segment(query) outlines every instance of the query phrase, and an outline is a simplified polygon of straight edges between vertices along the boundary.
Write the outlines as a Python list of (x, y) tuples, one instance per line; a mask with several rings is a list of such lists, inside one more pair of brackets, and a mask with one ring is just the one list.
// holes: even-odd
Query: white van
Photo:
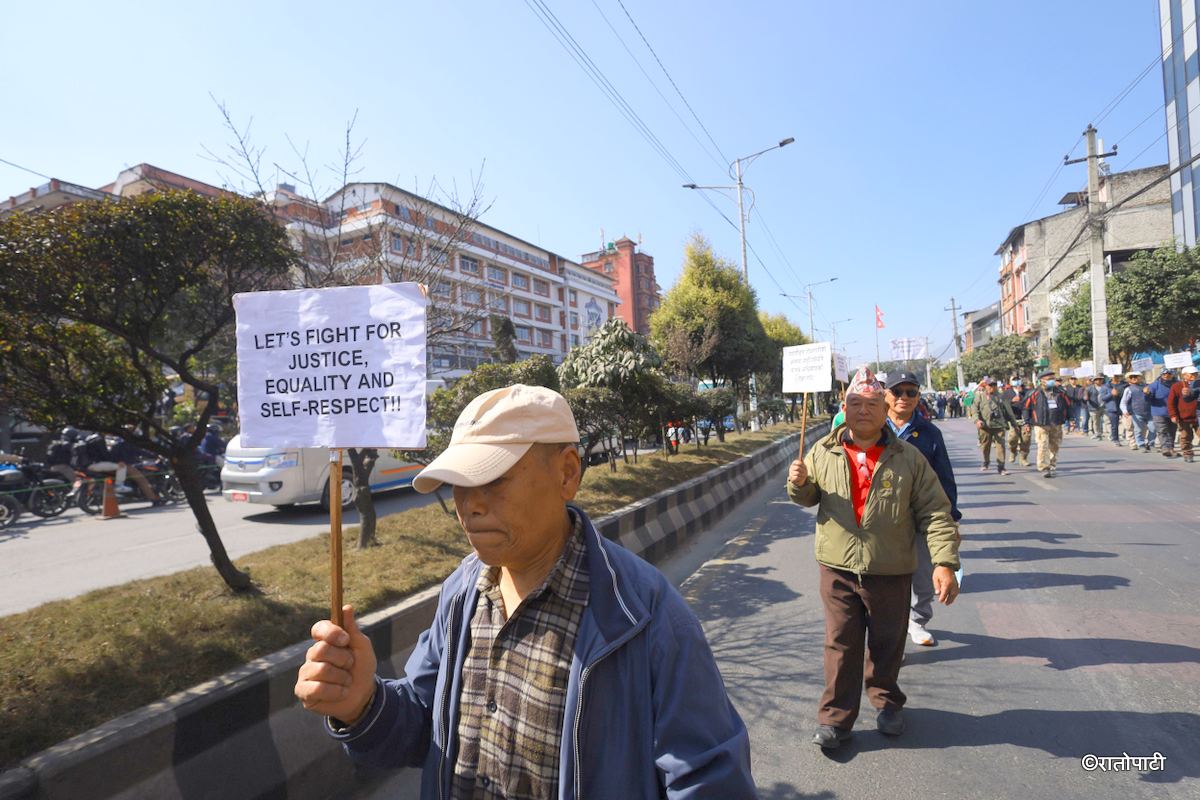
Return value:
[[(330, 464), (328, 448), (277, 449), (241, 447), (240, 436), (236, 436), (228, 443), (221, 475), (224, 496), (227, 501), (267, 504), (279, 507), (317, 501), (326, 510), (329, 506), (328, 474)], [(370, 485), (373, 492), (410, 486), (421, 465), (395, 458), (390, 450), (381, 449), (370, 477)], [(344, 458), (342, 485), (343, 508), (352, 505), (355, 492), (348, 460)]]

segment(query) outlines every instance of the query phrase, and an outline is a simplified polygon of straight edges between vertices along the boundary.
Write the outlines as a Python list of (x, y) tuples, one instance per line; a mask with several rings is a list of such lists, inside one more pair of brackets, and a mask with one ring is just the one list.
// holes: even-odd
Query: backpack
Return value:
[(109, 453), (107, 444), (104, 437), (99, 434), (94, 434), (85, 441), (85, 450), (88, 464), (109, 460)]
[(70, 464), (72, 459), (72, 446), (64, 440), (57, 440), (52, 442), (47, 452), (46, 462), (48, 466), (53, 466), (65, 464)]
[(76, 442), (71, 446), (69, 466), (77, 470), (85, 470), (91, 462), (88, 453), (87, 442), (82, 440)]

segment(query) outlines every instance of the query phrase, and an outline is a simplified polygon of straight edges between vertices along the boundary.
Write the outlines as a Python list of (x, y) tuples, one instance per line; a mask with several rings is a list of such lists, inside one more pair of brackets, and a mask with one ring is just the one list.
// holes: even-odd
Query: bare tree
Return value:
[[(427, 343), (430, 352), (448, 345), (469, 332), (487, 316), (489, 297), (484, 275), (461, 275), (456, 286), (451, 280), (452, 261), (463, 246), (473, 243), (479, 219), (492, 205), (483, 200), (482, 168), (471, 179), (469, 194), (464, 200), (453, 186), (449, 192), (433, 179), (424, 193), (406, 191), (387, 183), (353, 183), (366, 142), (354, 139), (357, 111), (346, 124), (336, 161), (322, 168), (314, 167), (307, 144), (301, 148), (290, 137), (286, 138), (297, 167), (288, 169), (273, 161), (274, 169), (290, 181), (295, 191), (268, 191), (263, 170), (266, 151), (252, 142), (250, 122), (239, 128), (228, 108), (214, 99), (231, 140), (223, 153), (205, 150), (242, 191), (258, 196), (272, 215), (288, 228), (299, 262), (295, 285), (309, 288), (389, 282), (416, 282), (428, 288)], [(360, 515), (359, 548), (376, 544), (377, 515), (370, 489), (370, 475), (378, 459), (378, 448), (349, 448), (350, 467), (343, 473), (352, 479), (354, 504)], [(467, 293), (478, 293), (478, 304), (462, 302)], [(330, 174), (336, 186), (325, 185)]]

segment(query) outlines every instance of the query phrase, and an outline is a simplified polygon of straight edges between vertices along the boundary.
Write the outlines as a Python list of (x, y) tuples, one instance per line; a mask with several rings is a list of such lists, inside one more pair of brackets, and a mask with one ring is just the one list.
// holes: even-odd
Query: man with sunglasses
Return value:
[[(888, 407), (886, 425), (897, 438), (916, 447), (931, 465), (950, 503), (952, 517), (957, 522), (962, 516), (957, 506), (957, 489), (952, 467), (941, 431), (921, 414), (915, 413), (919, 395), (919, 378), (908, 372), (889, 373), (885, 400)], [(917, 536), (917, 567), (912, 577), (910, 620), (908, 626), (909, 637), (917, 645), (932, 646), (937, 643), (926, 627), (932, 619), (935, 593), (932, 580), (933, 568), (926, 539)]]

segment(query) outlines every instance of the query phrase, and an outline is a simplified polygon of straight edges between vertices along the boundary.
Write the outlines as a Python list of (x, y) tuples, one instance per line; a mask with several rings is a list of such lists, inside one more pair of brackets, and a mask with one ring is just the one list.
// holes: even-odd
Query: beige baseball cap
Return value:
[(413, 488), (420, 493), (432, 492), (444, 483), (454, 486), (482, 486), (502, 476), (536, 443), (576, 443), (580, 438), (572, 411), (562, 395), (548, 388), (516, 384), (483, 393), (469, 403), (456, 422), (447, 449), (420, 472), (413, 480)]

